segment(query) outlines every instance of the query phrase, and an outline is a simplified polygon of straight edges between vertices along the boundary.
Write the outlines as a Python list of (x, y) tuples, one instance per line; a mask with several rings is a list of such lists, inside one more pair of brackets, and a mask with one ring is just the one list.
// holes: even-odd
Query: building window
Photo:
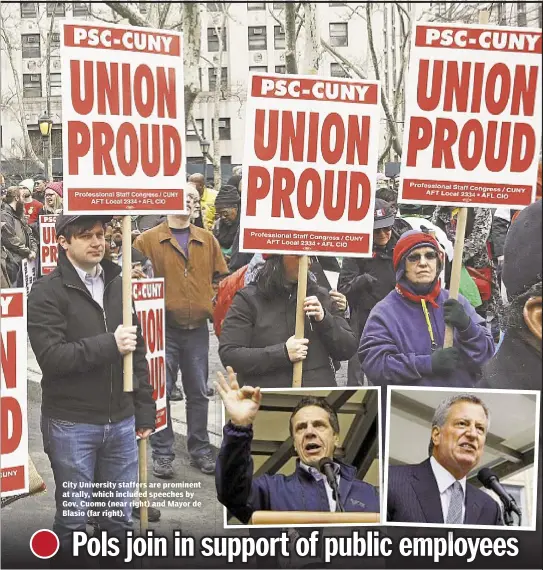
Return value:
[[(187, 124), (186, 134), (187, 140), (197, 141), (199, 138), (193, 126), (192, 121)], [(195, 119), (196, 128), (201, 137), (204, 138), (204, 119)]]
[(73, 2), (72, 5), (72, 10), (73, 16), (85, 16), (89, 14), (89, 10), (87, 4), (83, 2)]
[(278, 65), (280, 66), (275, 66), (275, 73), (278, 74), (286, 74), (286, 66), (284, 65)]
[(42, 81), (41, 74), (23, 74), (23, 98), (33, 98), (42, 96)]
[(30, 18), (37, 17), (38, 13), (38, 4), (34, 2), (21, 2), (20, 5), (21, 18)]
[(275, 26), (274, 29), (274, 48), (277, 50), (281, 50), (285, 49), (286, 45), (285, 40), (285, 32), (283, 28), (282, 30), (282, 26)]
[(265, 10), (265, 2), (247, 2), (247, 10), (250, 11)]
[[(231, 133), (230, 118), (219, 118), (219, 140), (231, 140)], [(212, 118), (212, 130), (214, 127), (214, 121)]]
[[(216, 81), (216, 74), (217, 68), (208, 68), (209, 91), (215, 91)], [(226, 90), (228, 87), (228, 67), (222, 67), (221, 70), (221, 86), (220, 84), (221, 89)]]
[(52, 49), (59, 48), (60, 46), (60, 33), (58, 32), (54, 32), (50, 34), (48, 36), (50, 43)]
[(268, 68), (266, 67), (268, 66), (250, 66), (249, 68), (249, 72), (260, 73), (267, 73)]
[(61, 73), (51, 73), (50, 76), (50, 92), (51, 96), (61, 96)]
[(342, 2), (329, 2), (329, 7), (345, 7), (346, 5), (346, 3)]
[(348, 45), (348, 23), (330, 23), (329, 26), (330, 44), (334, 47), (343, 47)]
[[(207, 29), (208, 37), (208, 52), (219, 52), (219, 37), (217, 31), (214, 27)], [(221, 32), (221, 36), (223, 52), (227, 50), (226, 37), (226, 28), (218, 28), (219, 32)]]
[(41, 57), (40, 42), (40, 34), (21, 34), (22, 52), (22, 59), (37, 58)]
[(65, 14), (65, 3), (63, 2), (48, 2), (47, 5), (47, 16), (53, 16), (57, 17), (66, 15)]
[(267, 49), (267, 45), (266, 26), (257, 26), (255, 27), (248, 27), (248, 47), (249, 51), (254, 51), (263, 50)]
[(331, 63), (330, 68), (330, 73), (332, 77), (344, 78), (349, 76), (344, 70), (342, 66), (338, 63)]

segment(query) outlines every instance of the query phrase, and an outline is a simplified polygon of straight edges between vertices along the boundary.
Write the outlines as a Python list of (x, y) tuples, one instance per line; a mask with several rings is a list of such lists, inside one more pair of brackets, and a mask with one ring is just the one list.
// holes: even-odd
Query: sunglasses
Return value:
[(422, 259), (420, 258), (424, 258), (427, 260), (433, 260), (437, 259), (438, 255), (436, 251), (429, 251), (431, 252), (421, 253), (413, 253), (407, 256), (407, 260), (413, 263), (418, 262)]

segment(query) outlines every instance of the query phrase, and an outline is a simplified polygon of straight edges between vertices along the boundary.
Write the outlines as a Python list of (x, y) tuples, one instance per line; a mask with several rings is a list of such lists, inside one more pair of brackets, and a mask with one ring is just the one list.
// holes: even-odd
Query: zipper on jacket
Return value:
[[(94, 302), (101, 309), (103, 317), (105, 328), (105, 332), (109, 332), (107, 324), (107, 319), (105, 309), (98, 304), (94, 299), (87, 289), (83, 289), (77, 286), (69, 284), (64, 284), (69, 288), (75, 289), (82, 292)], [(112, 423), (111, 416), (112, 389), (113, 379), (113, 367), (114, 366), (110, 365), (110, 396), (108, 404), (108, 423)], [(104, 300), (107, 288), (114, 279), (104, 284)]]
[[(113, 373), (113, 368), (111, 364), (110, 367), (110, 396), (108, 406), (108, 420), (110, 424), (112, 422), (111, 417), (111, 409), (112, 395)], [(105, 311), (105, 309), (102, 309), (103, 316), (105, 327), (106, 332), (109, 332), (107, 324), (107, 317)], [(104, 291), (105, 293), (105, 288)]]

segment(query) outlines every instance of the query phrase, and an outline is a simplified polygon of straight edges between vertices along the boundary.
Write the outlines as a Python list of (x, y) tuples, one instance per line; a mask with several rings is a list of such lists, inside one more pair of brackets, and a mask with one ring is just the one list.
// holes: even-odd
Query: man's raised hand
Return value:
[(245, 386), (240, 388), (236, 378), (236, 375), (231, 367), (227, 367), (228, 379), (227, 381), (221, 372), (217, 372), (218, 381), (214, 382), (215, 387), (224, 403), (226, 409), (234, 425), (243, 426), (248, 426), (252, 424), (260, 406), (262, 397), (259, 387), (254, 388), (250, 386)]

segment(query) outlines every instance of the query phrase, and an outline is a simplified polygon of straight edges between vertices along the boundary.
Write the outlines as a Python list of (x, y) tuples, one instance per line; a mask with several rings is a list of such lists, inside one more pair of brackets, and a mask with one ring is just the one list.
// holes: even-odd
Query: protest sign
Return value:
[(36, 259), (31, 260), (27, 259), (22, 259), (22, 266), (23, 284), (27, 295), (29, 294), (33, 284), (37, 278), (37, 264)]
[(64, 213), (141, 214), (164, 213), (184, 213), (185, 206), (182, 186), (185, 180), (185, 133), (182, 37), (180, 33), (137, 27), (64, 20), (61, 25), (62, 103), (64, 163)]
[(380, 86), (374, 81), (265, 74), (254, 74), (250, 76), (246, 118), (246, 135), (244, 159), (240, 250), (245, 251), (258, 251), (288, 254), (370, 256), (372, 249), (373, 209), (377, 168), (377, 141), (379, 136)]
[(149, 376), (150, 382), (153, 387), (153, 397), (156, 403), (156, 426), (155, 433), (165, 428), (167, 423), (166, 396), (165, 334), (164, 278), (135, 280), (132, 284), (132, 290), (134, 303), (145, 341), (147, 351), (146, 356), (149, 367)]
[(41, 215), (39, 219), (40, 245), (40, 258), (41, 276), (45, 275), (53, 271), (57, 265), (57, 259), (58, 251), (56, 237), (55, 226), (57, 215)]
[(406, 112), (399, 199), (403, 203), (463, 206), (522, 208), (534, 202), (541, 135), (541, 61), (542, 47), (541, 30), (498, 26), (424, 23), (417, 24), (413, 36), (408, 79), (406, 83)]
[(1, 415), (0, 436), (1, 461), (0, 480), (1, 497), (5, 497), (27, 492), (29, 488), (28, 459), (27, 384), (27, 370), (26, 295), (24, 289), (5, 289), (1, 294), (1, 394), (0, 417)]

